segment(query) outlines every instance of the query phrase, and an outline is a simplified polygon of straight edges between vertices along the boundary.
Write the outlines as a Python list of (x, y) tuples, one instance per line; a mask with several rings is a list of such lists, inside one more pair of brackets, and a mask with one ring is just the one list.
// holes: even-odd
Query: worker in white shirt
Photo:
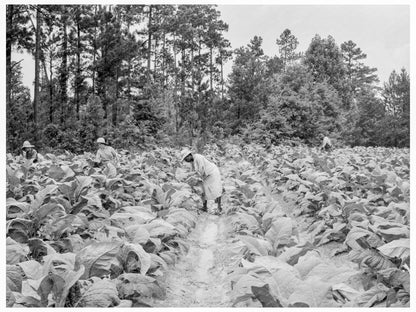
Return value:
[(333, 149), (333, 146), (330, 139), (326, 136), (321, 135), (322, 139), (322, 145), (320, 146), (320, 150), (322, 150), (329, 151)]
[(33, 145), (28, 141), (24, 141), (22, 148), (21, 157), (24, 161), (35, 163), (39, 161), (39, 155), (36, 150), (34, 145)]
[(117, 174), (117, 168), (119, 165), (119, 157), (117, 153), (114, 148), (108, 145), (104, 138), (101, 137), (97, 139), (98, 148), (95, 159), (94, 164), (102, 168), (105, 175), (109, 177), (114, 178)]
[(119, 160), (119, 158), (115, 149), (108, 145), (105, 140), (105, 139), (101, 137), (97, 139), (98, 149), (96, 155), (96, 162), (102, 164), (102, 163), (113, 162), (115, 165)]
[(214, 200), (218, 205), (218, 211), (220, 214), (222, 210), (221, 203), (221, 197), (223, 189), (222, 184), (221, 176), (219, 168), (213, 163), (208, 160), (202, 155), (195, 153), (188, 149), (186, 149), (181, 152), (181, 160), (186, 162), (191, 163), (193, 170), (201, 177), (203, 185), (203, 194), (202, 198), (203, 202), (203, 206), (202, 211), (208, 212), (207, 205), (207, 200)]

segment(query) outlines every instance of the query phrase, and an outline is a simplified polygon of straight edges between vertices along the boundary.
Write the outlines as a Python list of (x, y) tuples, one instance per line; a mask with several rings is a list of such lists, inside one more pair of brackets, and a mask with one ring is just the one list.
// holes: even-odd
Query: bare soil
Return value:
[(227, 247), (232, 239), (230, 236), (230, 228), (227, 224), (227, 217), (204, 213), (199, 216), (198, 223), (189, 236), (190, 247), (188, 253), (180, 258), (174, 267), (165, 274), (165, 279), (162, 286), (166, 287), (167, 293), (166, 300), (154, 302), (154, 306), (165, 307), (230, 307), (232, 304), (227, 294), (230, 290), (230, 284), (227, 280), (227, 267), (232, 267), (235, 260), (229, 252)]

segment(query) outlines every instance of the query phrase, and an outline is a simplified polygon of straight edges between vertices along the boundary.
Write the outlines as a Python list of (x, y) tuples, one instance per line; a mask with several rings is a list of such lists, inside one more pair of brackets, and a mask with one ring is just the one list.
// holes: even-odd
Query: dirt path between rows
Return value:
[(226, 222), (227, 217), (204, 213), (199, 216), (196, 227), (190, 234), (188, 238), (190, 245), (189, 252), (185, 255), (181, 256), (175, 266), (170, 269), (166, 274), (164, 283), (166, 288), (167, 295), (165, 300), (155, 302), (153, 306), (166, 307), (228, 307), (232, 305), (227, 295), (230, 289), (230, 283), (226, 281), (227, 275), (227, 269), (235, 259), (229, 254), (227, 245), (230, 241), (229, 227)]

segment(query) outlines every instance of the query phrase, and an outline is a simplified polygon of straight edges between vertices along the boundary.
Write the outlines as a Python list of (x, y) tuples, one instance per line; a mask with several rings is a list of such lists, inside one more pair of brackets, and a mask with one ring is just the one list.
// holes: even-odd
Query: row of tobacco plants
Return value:
[[(326, 154), (303, 146), (295, 147), (278, 146), (266, 149), (255, 145), (240, 147), (230, 144), (209, 147), (206, 155), (226, 170), (226, 212), (234, 231), (234, 240), (230, 251), (236, 254), (237, 264), (231, 267), (228, 275), (235, 306), (312, 306), (316, 307), (385, 306), (408, 307), (410, 290), (409, 207), (409, 150), (370, 148), (341, 149)], [(164, 299), (165, 291), (158, 282), (168, 264), (174, 263), (179, 253), (184, 254), (187, 249), (186, 236), (196, 222), (195, 206), (199, 200), (194, 189), (184, 182), (188, 176), (185, 171), (178, 169), (177, 150), (157, 148), (140, 156), (124, 153), (117, 171), (112, 168), (93, 168), (92, 155), (45, 155), (45, 161), (35, 165), (22, 163), (11, 155), (7, 155), (7, 224), (7, 305), (15, 307), (28, 306), (87, 307), (148, 306), (152, 297)], [(336, 246), (329, 257), (321, 252), (324, 246)], [(281, 197), (288, 203), (282, 208)]]
[[(298, 307), (398, 307), (409, 306), (410, 294), (409, 191), (409, 149), (367, 148), (345, 148), (326, 153), (303, 146), (294, 147), (276, 146), (266, 150), (260, 146), (251, 145), (241, 148), (234, 145), (224, 145), (223, 154), (234, 157), (234, 164), (228, 160), (230, 185), (228, 191), (230, 206), (227, 213), (236, 234), (233, 250), (242, 256), (238, 264), (228, 272), (235, 306)], [(330, 251), (324, 253), (325, 247)]]
[(199, 198), (187, 183), (183, 182), (187, 175), (178, 165), (178, 151), (166, 148), (156, 148), (151, 151), (136, 155), (123, 152), (117, 169), (113, 167), (94, 167), (93, 154), (75, 155), (70, 154), (58, 155), (46, 154), (42, 162), (35, 164), (26, 163), (11, 155), (7, 155), (7, 200), (6, 205), (7, 257), (7, 307), (124, 307), (147, 306), (155, 298), (163, 299), (166, 291), (161, 286), (160, 279), (168, 265), (176, 262), (178, 254), (186, 252), (188, 246), (184, 239), (195, 225), (196, 217), (195, 208)]

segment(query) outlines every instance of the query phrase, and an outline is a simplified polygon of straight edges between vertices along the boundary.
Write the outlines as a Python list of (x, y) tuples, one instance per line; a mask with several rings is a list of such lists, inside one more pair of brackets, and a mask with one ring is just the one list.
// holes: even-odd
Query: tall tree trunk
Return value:
[[(52, 84), (52, 71), (50, 68), (50, 80), (48, 77), (48, 70), (46, 62), (46, 57), (45, 57), (43, 49), (41, 49), (40, 54), (42, 65), (43, 67), (44, 77), (46, 80), (47, 89), (49, 90), (49, 106), (50, 108), (53, 104), (52, 99), (52, 90), (51, 92)], [(52, 64), (52, 54), (51, 52), (50, 59), (50, 67)], [(51, 116), (49, 116), (49, 119), (52, 124)], [(44, 46), (44, 44), (41, 45)]]
[(11, 63), (12, 41), (12, 31), (13, 23), (14, 5), (7, 5), (7, 24), (6, 29), (7, 27), (6, 49), (6, 75), (7, 79), (6, 84), (6, 95), (7, 93), (6, 103), (7, 111), (9, 111), (11, 103), (10, 104), (11, 98), (11, 80), (12, 76), (11, 67)]
[(49, 103), (50, 107), (49, 114), (49, 119), (50, 123), (53, 123), (54, 104), (53, 101), (53, 83), (52, 85), (53, 77), (53, 66), (52, 57), (53, 53), (51, 50), (50, 55), (50, 60), (49, 69), (50, 73), (49, 88)]
[[(131, 53), (129, 53), (127, 63), (128, 61), (127, 74), (127, 97), (130, 103), (131, 97), (131, 74), (132, 62), (132, 58)], [(127, 33), (130, 34), (130, 20), (128, 20), (127, 25)], [(128, 105), (130, 105), (129, 103)]]
[(147, 59), (147, 79), (148, 83), (150, 82), (151, 64), (151, 55), (152, 37), (152, 10), (153, 6), (151, 5), (149, 5), (148, 22), (148, 49), (147, 54), (148, 52)]
[[(11, 106), (11, 86), (12, 72), (11, 63), (12, 41), (12, 31), (13, 23), (14, 5), (7, 5), (7, 23), (6, 30), (7, 28), (6, 47), (6, 134), (9, 128), (10, 122), (10, 118), (7, 118), (7, 114), (11, 113), (10, 112)], [(7, 139), (6, 141), (6, 145), (7, 151), (9, 148), (9, 144)]]
[(166, 34), (164, 31), (163, 36), (163, 43), (162, 47), (163, 51), (162, 56), (162, 64), (161, 68), (162, 76), (162, 87), (165, 88), (166, 86), (166, 61), (165, 57), (166, 53)]
[(210, 47), (210, 90), (213, 91), (213, 49), (214, 48)]
[(186, 83), (185, 74), (185, 67), (184, 69), (185, 63), (186, 53), (184, 48), (182, 46), (181, 51), (181, 62), (182, 62), (179, 74), (180, 74), (180, 96), (178, 100), (178, 110), (180, 114), (179, 119), (178, 126), (179, 130), (182, 126), (184, 121), (183, 110), (185, 99), (185, 81)]
[(180, 75), (181, 79), (181, 93), (182, 101), (183, 101), (185, 94), (185, 59), (185, 50), (186, 49), (182, 48), (181, 55), (182, 62), (182, 66)]
[(97, 12), (97, 5), (94, 5), (94, 32), (93, 51), (93, 57), (92, 76), (92, 94), (95, 94), (96, 84), (95, 76), (96, 74), (96, 65), (97, 45), (97, 24), (95, 18), (96, 20)]
[(62, 30), (63, 34), (62, 53), (62, 57), (60, 71), (60, 94), (61, 114), (60, 119), (61, 125), (63, 125), (67, 116), (65, 116), (65, 109), (67, 105), (67, 92), (68, 70), (67, 63), (68, 51), (68, 47), (67, 24), (67, 13), (65, 8), (63, 15), (63, 28)]
[[(106, 73), (101, 73), (102, 78), (101, 76), (100, 82), (101, 86), (96, 88), (100, 91), (102, 91), (101, 93), (102, 103), (104, 111), (104, 118), (106, 121), (107, 117), (107, 90), (106, 77)], [(104, 61), (104, 64), (108, 63), (107, 62), (107, 51), (105, 47), (102, 47), (102, 57)]]
[(118, 82), (119, 78), (119, 66), (117, 66), (116, 71), (115, 83), (116, 85), (115, 95), (116, 97), (112, 104), (112, 122), (115, 127), (117, 124), (118, 103), (119, 93), (119, 86)]
[(223, 61), (222, 54), (221, 52), (220, 59), (221, 76), (221, 100), (225, 99), (224, 98), (224, 78), (223, 65)]
[(191, 57), (190, 55), (191, 62), (190, 66), (191, 78), (191, 84), (192, 92), (194, 92), (195, 87), (195, 83), (194, 66), (194, 50), (195, 49), (191, 48)]
[(77, 50), (76, 54), (77, 66), (75, 82), (75, 92), (76, 112), (77, 120), (81, 119), (80, 118), (79, 109), (80, 111), (80, 100), (81, 78), (81, 56), (80, 58), (81, 50), (81, 43), (80, 16), (80, 12), (78, 7), (77, 10), (76, 15), (77, 21), (76, 25), (77, 29)]
[(38, 143), (38, 133), (37, 116), (39, 101), (39, 73), (40, 51), (40, 39), (41, 41), (40, 30), (41, 25), (40, 16), (40, 11), (39, 6), (36, 6), (36, 24), (35, 47), (35, 83), (34, 90), (33, 113), (33, 119), (34, 127), (33, 131), (35, 144)]
[(173, 49), (174, 65), (173, 63), (174, 69), (174, 92), (173, 97), (174, 101), (175, 113), (175, 134), (177, 134), (179, 127), (179, 102), (177, 94), (178, 86), (178, 82), (177, 63), (176, 44), (176, 35), (174, 35), (173, 38)]

